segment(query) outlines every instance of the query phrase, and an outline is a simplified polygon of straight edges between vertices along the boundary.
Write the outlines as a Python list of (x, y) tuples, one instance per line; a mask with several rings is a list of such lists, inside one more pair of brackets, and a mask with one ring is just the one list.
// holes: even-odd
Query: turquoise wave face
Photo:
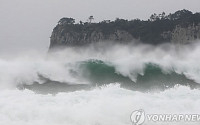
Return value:
[(128, 76), (125, 76), (116, 71), (116, 67), (110, 64), (104, 62), (100, 60), (88, 60), (90, 61), (81, 62), (79, 66), (79, 67), (81, 71), (81, 76), (85, 79), (86, 79), (91, 83), (97, 85), (101, 85), (111, 83), (120, 83), (122, 87), (124, 87), (128, 89), (144, 91), (149, 90), (165, 90), (165, 89), (174, 87), (176, 85), (181, 85), (188, 86), (192, 88), (200, 87), (199, 86), (199, 84), (194, 82), (193, 80), (189, 79), (183, 74), (179, 74), (174, 71), (164, 72), (163, 72), (162, 68), (155, 64), (151, 63), (145, 64), (143, 75), (139, 74), (137, 74), (136, 81), (132, 81)]
[(179, 74), (177, 73), (173, 70), (165, 72), (164, 72), (163, 68), (156, 64), (150, 63), (148, 63), (144, 64), (143, 74), (132, 71), (130, 74), (137, 79), (133, 80), (130, 75), (128, 76), (125, 75), (117, 71), (117, 66), (113, 65), (112, 63), (106, 62), (99, 60), (88, 60), (86, 61), (78, 62), (73, 65), (70, 65), (71, 69), (67, 69), (65, 70), (70, 70), (70, 76), (80, 81), (82, 80), (86, 82), (88, 84), (82, 84), (78, 82), (76, 83), (71, 83), (60, 81), (56, 81), (46, 77), (42, 74), (38, 74), (39, 79), (43, 81), (46, 81), (41, 84), (40, 84), (36, 82), (34, 84), (28, 85), (26, 83), (20, 86), (17, 87), (21, 89), (26, 88), (32, 90), (39, 93), (51, 93), (64, 92), (80, 90), (87, 90), (95, 87), (98, 86), (106, 85), (112, 83), (116, 83), (120, 84), (120, 86), (126, 89), (137, 91), (147, 92), (156, 91), (162, 91), (167, 89), (172, 88), (177, 85), (187, 86), (193, 89), (194, 88), (200, 88), (200, 85), (192, 80), (188, 78), (183, 74)]
[(79, 69), (80, 67), (82, 77), (90, 81), (90, 83), (98, 84), (115, 83), (115, 82), (122, 83), (133, 83), (133, 81), (128, 77), (124, 76), (121, 74), (116, 72), (115, 67), (111, 65), (107, 64), (104, 62), (100, 60), (91, 60), (84, 62), (80, 63)]

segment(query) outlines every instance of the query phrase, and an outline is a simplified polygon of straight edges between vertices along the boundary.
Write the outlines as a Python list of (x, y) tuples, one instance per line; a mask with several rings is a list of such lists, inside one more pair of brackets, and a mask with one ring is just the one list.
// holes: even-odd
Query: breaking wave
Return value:
[[(198, 114), (200, 110), (200, 93), (199, 89), (200, 77), (200, 61), (199, 57), (200, 53), (200, 47), (198, 43), (184, 46), (178, 48), (169, 44), (157, 46), (138, 44), (127, 45), (98, 43), (87, 47), (70, 47), (60, 51), (56, 51), (47, 55), (42, 55), (39, 53), (28, 53), (10, 58), (0, 58), (0, 124), (5, 125), (42, 125), (46, 124), (51, 125), (110, 125), (131, 125), (130, 116), (131, 112), (135, 110), (142, 109), (147, 113), (152, 114)], [(200, 122), (191, 122), (187, 123), (177, 122), (153, 123), (146, 121), (145, 124), (152, 125), (159, 124), (185, 125), (189, 124), (198, 125)]]
[[(125, 87), (129, 89), (138, 90), (144, 90), (159, 89), (163, 90), (167, 88), (171, 88), (178, 84), (181, 85), (189, 86), (193, 88), (196, 87), (200, 86), (192, 80), (187, 78), (183, 73), (179, 74), (177, 73), (173, 70), (167, 71), (169, 72), (164, 72), (162, 68), (155, 64), (150, 63), (146, 64), (144, 64), (144, 68), (142, 74), (138, 74), (134, 72), (130, 72), (130, 74), (134, 76), (131, 77), (125, 76), (119, 72), (117, 72), (115, 67), (108, 63), (109, 64), (104, 63), (103, 61), (97, 60), (89, 60), (91, 61), (84, 62), (80, 64), (81, 76), (86, 79), (91, 83), (95, 83), (99, 85), (102, 85), (108, 83), (121, 83), (123, 88), (124, 87)], [(131, 79), (133, 77), (137, 78), (135, 80)]]
[(132, 44), (128, 45), (99, 43), (85, 47), (71, 47), (61, 51), (57, 51), (44, 56), (38, 56), (38, 54), (26, 55), (18, 57), (14, 57), (11, 59), (0, 59), (0, 74), (1, 76), (0, 81), (1, 83), (0, 88), (16, 88), (23, 89), (27, 88), (36, 91), (51, 91), (53, 92), (72, 91), (83, 89), (89, 89), (94, 87), (117, 82), (124, 88), (132, 90), (147, 91), (164, 90), (169, 88), (173, 88), (177, 84), (191, 87), (192, 88), (199, 88), (200, 78), (200, 66), (199, 68), (200, 61), (198, 56), (200, 53), (198, 43), (184, 46), (177, 51), (177, 47), (167, 44), (155, 46), (140, 44)]

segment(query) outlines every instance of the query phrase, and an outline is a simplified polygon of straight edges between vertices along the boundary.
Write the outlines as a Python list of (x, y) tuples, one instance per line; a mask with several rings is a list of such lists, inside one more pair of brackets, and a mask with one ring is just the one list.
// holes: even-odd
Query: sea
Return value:
[[(68, 47), (60, 49), (51, 50), (43, 55), (39, 51), (23, 53), (8, 59), (4, 57), (0, 58), (0, 125), (200, 125), (200, 42), (196, 41), (190, 44), (184, 45), (174, 45), (170, 44), (152, 45), (137, 43), (127, 44), (111, 42), (100, 42), (84, 46)], [(142, 111), (145, 116), (140, 114), (134, 117), (132, 113)], [(168, 118), (162, 118), (159, 116), (167, 116), (171, 116)], [(174, 117), (182, 115), (179, 119)], [(148, 116), (153, 116), (151, 120)], [(185, 115), (188, 118), (184, 119)]]

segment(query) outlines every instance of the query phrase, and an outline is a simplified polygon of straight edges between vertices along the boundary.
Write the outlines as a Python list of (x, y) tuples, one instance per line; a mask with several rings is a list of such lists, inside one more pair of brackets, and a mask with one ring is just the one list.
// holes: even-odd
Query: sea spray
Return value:
[[(22, 85), (31, 85), (36, 83), (40, 85), (50, 81), (60, 83), (74, 85), (84, 84), (93, 85), (99, 85), (106, 84), (113, 82), (123, 83), (128, 88), (141, 88), (142, 84), (141, 83), (145, 83), (147, 86), (142, 88), (151, 88), (152, 84), (164, 86), (161, 89), (169, 86), (166, 84), (172, 84), (172, 86), (178, 84), (186, 85), (200, 83), (199, 75), (200, 68), (198, 64), (200, 64), (200, 60), (198, 56), (200, 54), (199, 47), (199, 43), (183, 46), (181, 50), (177, 50), (173, 45), (165, 44), (159, 46), (155, 46), (143, 44), (129, 44), (131, 45), (96, 43), (86, 47), (71, 47), (52, 53), (50, 53), (46, 56), (42, 56), (37, 53), (25, 54), (18, 57), (13, 57), (13, 59), (0, 59), (0, 66), (1, 69), (0, 74), (0, 81), (1, 83), (0, 88), (15, 88)], [(138, 86), (134, 84), (134, 83), (140, 83)], [(196, 86), (191, 85), (195, 88)], [(40, 76), (42, 76), (42, 80)]]

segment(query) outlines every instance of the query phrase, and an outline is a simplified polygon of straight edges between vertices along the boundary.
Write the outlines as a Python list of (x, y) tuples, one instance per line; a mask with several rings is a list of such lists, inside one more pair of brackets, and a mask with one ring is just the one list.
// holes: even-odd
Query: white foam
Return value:
[[(0, 92), (0, 125), (46, 125), (44, 124), (52, 125), (131, 125), (130, 116), (132, 111), (140, 109), (144, 110), (146, 114), (165, 113), (163, 114), (174, 113), (179, 113), (185, 114), (194, 113), (198, 114), (200, 110), (200, 100), (199, 98), (200, 94), (200, 90), (191, 90), (186, 87), (178, 87), (159, 93), (144, 93), (133, 91), (131, 91), (120, 88), (118, 84), (111, 84), (101, 88), (97, 88), (93, 90), (87, 91), (80, 91), (68, 93), (60, 93), (56, 95), (45, 95), (35, 94), (28, 90), (21, 91), (17, 90), (5, 90)], [(189, 124), (197, 125), (200, 123), (193, 122), (185, 123), (173, 122), (169, 125), (178, 125)], [(162, 122), (158, 123), (153, 123), (146, 121), (145, 125), (146, 124), (151, 125), (159, 124), (157, 125), (163, 124)]]

